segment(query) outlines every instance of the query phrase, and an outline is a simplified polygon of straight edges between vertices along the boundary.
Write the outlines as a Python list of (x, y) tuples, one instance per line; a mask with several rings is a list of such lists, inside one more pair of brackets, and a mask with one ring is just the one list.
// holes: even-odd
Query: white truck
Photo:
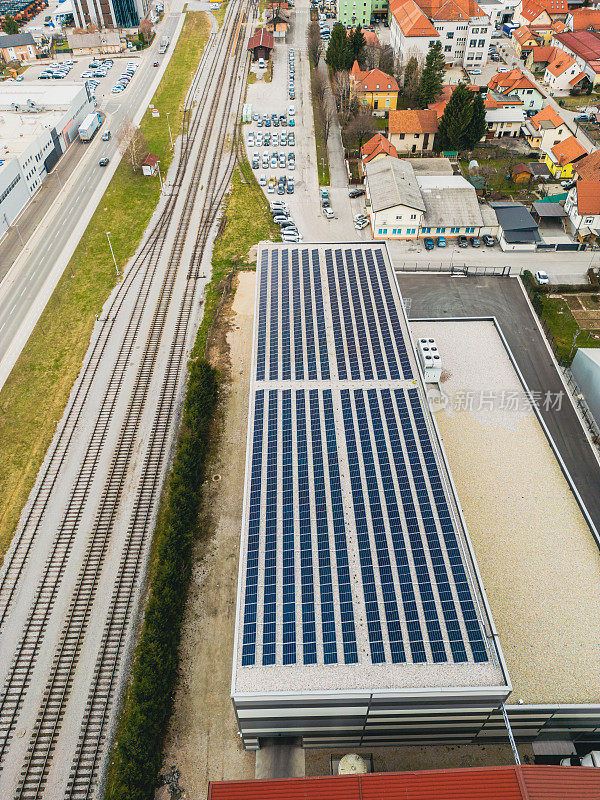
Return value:
[(79, 137), (82, 142), (89, 142), (93, 137), (101, 125), (102, 121), (99, 113), (95, 112), (87, 115), (84, 119), (79, 128)]
[(169, 38), (165, 36), (163, 36), (160, 42), (159, 48), (158, 52), (160, 53), (158, 54), (164, 54), (169, 46), (170, 42)]

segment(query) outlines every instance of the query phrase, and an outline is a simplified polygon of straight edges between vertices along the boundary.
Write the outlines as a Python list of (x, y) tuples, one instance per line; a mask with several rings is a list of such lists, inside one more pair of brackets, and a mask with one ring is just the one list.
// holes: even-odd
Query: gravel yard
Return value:
[[(525, 401), (523, 389), (492, 322), (442, 321), (410, 323), (414, 336), (435, 336), (446, 372), (442, 386), (448, 405), (435, 414), (450, 465), (514, 689), (508, 702), (543, 703), (600, 702), (600, 663), (597, 650), (600, 637), (600, 554), (535, 415)], [(511, 409), (516, 396), (518, 409)]]

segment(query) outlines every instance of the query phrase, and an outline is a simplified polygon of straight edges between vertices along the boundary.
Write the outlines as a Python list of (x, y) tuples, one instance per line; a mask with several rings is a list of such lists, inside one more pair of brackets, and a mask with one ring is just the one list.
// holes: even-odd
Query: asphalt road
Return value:
[[(0, 291), (0, 363), (14, 346), (20, 328), (31, 307), (40, 302), (40, 295), (49, 276), (62, 254), (76, 221), (81, 218), (83, 210), (93, 201), (95, 207), (101, 198), (93, 197), (103, 170), (98, 165), (99, 159), (106, 156), (112, 159), (117, 152), (118, 143), (116, 137), (105, 143), (97, 136), (88, 146), (75, 141), (62, 159), (69, 158), (71, 148), (87, 148), (88, 152), (83, 155), (84, 167), (78, 179), (74, 190), (67, 192), (63, 189), (63, 197), (53, 216), (44, 220), (45, 234), (32, 248), (17, 277), (4, 292)], [(125, 118), (132, 118), (142, 103), (156, 74), (153, 62), (165, 57), (157, 55), (158, 41), (163, 35), (172, 37), (179, 19), (179, 14), (167, 14), (162, 24), (154, 45), (142, 54), (139, 59), (140, 66), (126, 91), (119, 95), (108, 94), (98, 108), (107, 114), (106, 126), (116, 132)], [(105, 81), (113, 84), (120, 73), (117, 63)], [(19, 224), (18, 229), (24, 240), (34, 232)], [(77, 77), (84, 67), (82, 63), (69, 77)], [(20, 351), (26, 340), (17, 343)], [(50, 297), (41, 298), (44, 305)]]
[[(398, 282), (404, 298), (411, 300), (410, 318), (494, 316), (500, 326), (529, 390), (533, 392), (565, 392), (564, 386), (517, 280), (507, 278), (458, 278), (436, 275), (398, 274)], [(600, 531), (600, 466), (569, 398), (564, 396), (559, 410), (542, 410), (541, 415), (566, 466), (596, 528)]]

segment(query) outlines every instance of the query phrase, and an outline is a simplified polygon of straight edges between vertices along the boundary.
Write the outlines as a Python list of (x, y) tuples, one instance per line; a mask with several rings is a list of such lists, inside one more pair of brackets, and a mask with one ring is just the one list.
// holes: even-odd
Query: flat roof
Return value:
[(28, 100), (32, 100), (40, 107), (46, 110), (68, 109), (74, 100), (84, 87), (84, 82), (68, 82), (63, 79), (59, 81), (52, 80), (37, 82), (30, 82), (0, 83), (0, 112), (14, 113), (11, 105), (16, 104), (25, 106)]
[(18, 156), (26, 150), (45, 130), (53, 128), (63, 117), (65, 113), (58, 111), (46, 111), (37, 113), (30, 113), (0, 112), (1, 128), (2, 136), (0, 140), (0, 169), (13, 158)]
[(232, 690), (236, 697), (261, 693), (377, 691), (386, 693), (448, 687), (493, 687), (499, 695), (507, 684), (486, 606), (452, 489), (451, 481), (425, 396), (397, 286), (384, 245), (261, 245), (259, 253), (244, 504)]
[[(525, 704), (592, 703), (600, 702), (600, 661), (597, 650), (600, 639), (600, 551), (563, 474), (497, 330), (492, 321), (439, 320), (410, 322), (413, 337), (435, 336), (446, 378), (442, 384), (445, 407), (434, 413), (452, 473), (513, 686), (509, 704), (522, 699)], [(535, 397), (538, 402), (570, 402), (567, 396)]]

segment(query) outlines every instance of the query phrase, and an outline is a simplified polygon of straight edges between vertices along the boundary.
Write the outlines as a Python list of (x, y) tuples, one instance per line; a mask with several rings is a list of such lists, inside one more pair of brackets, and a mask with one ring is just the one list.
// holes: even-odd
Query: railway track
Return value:
[[(24, 526), (0, 585), (0, 626), (7, 613), (18, 578), (31, 549), (35, 535), (94, 380), (116, 318), (136, 278), (142, 278), (133, 310), (112, 375), (107, 385), (96, 424), (32, 609), (32, 613), (20, 642), (0, 704), (0, 758), (6, 751), (27, 689), (57, 590), (66, 566), (73, 539), (105, 439), (116, 396), (121, 389), (125, 368), (137, 335), (168, 232), (170, 220), (199, 128), (206, 96), (213, 85), (209, 117), (176, 234), (133, 391), (116, 446), (89, 542), (72, 597), (15, 796), (25, 798), (42, 796), (89, 619), (116, 513), (120, 504), (127, 469), (156, 360), (191, 219), (192, 208), (206, 160), (220, 98), (214, 87), (223, 85), (229, 62), (223, 59), (216, 83), (207, 80), (198, 98), (199, 68), (185, 104), (182, 152), (171, 195), (158, 222), (146, 240), (115, 297), (82, 374), (63, 427), (47, 461), (46, 469), (27, 515), (33, 531)], [(184, 359), (202, 254), (236, 157), (234, 148), (219, 179), (217, 169), (211, 170), (199, 230), (171, 343), (167, 370), (163, 382), (144, 468), (108, 614), (107, 621), (66, 796), (89, 797), (97, 781), (100, 759), (107, 734), (107, 721), (113, 699), (127, 631), (145, 555), (148, 526), (152, 520), (165, 466), (164, 460), (178, 396), (184, 376)], [(227, 92), (226, 105), (233, 100), (235, 79), (242, 58), (243, 28), (236, 28), (236, 4), (231, 4), (217, 45), (213, 39), (208, 71), (231, 46), (236, 57)], [(218, 129), (219, 139), (215, 162), (221, 164), (228, 118), (225, 114)]]

